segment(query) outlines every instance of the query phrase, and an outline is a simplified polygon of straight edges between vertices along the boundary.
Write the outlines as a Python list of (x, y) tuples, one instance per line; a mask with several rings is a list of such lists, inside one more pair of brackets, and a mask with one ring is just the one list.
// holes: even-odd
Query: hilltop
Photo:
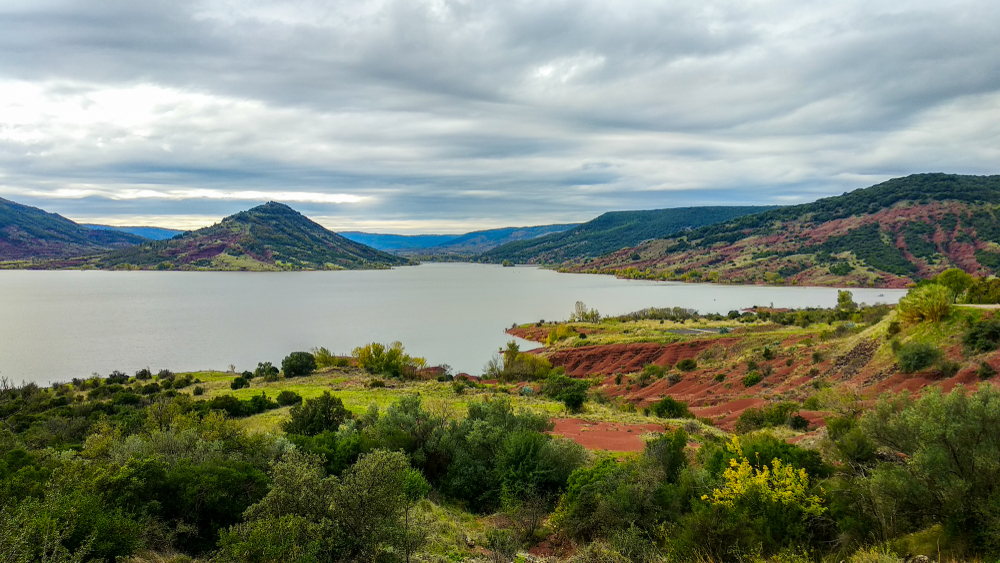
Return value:
[(900, 287), (955, 266), (975, 275), (995, 274), (1000, 268), (1000, 176), (972, 176), (934, 173), (912, 175), (807, 204), (785, 207), (692, 230), (680, 236), (652, 240), (585, 263), (570, 265), (567, 270), (617, 274), (626, 277), (691, 281), (705, 280), (738, 283), (779, 283)]
[(64, 258), (143, 243), (145, 239), (135, 235), (116, 231), (96, 230), (89, 229), (60, 215), (0, 198), (0, 260), (22, 260)]
[(307, 270), (377, 268), (406, 264), (407, 260), (349, 240), (321, 226), (284, 204), (270, 202), (225, 218), (217, 224), (187, 233), (169, 240), (148, 242), (142, 245), (88, 258), (81, 264), (101, 268), (148, 269), (265, 270)]
[(773, 209), (773, 206), (719, 206), (715, 207), (694, 207), (633, 211), (618, 211), (605, 213), (592, 220), (564, 231), (532, 239), (508, 243), (485, 252), (481, 258), (493, 262), (509, 261), (519, 263), (556, 263), (579, 260), (599, 256), (638, 244), (645, 240), (674, 235), (683, 231)]

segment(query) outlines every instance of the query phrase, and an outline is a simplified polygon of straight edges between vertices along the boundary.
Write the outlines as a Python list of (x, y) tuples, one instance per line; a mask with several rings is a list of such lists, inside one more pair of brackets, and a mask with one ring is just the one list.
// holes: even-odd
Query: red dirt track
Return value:
[(551, 433), (571, 439), (586, 448), (592, 450), (602, 450), (620, 452), (630, 452), (641, 451), (646, 445), (641, 435), (652, 432), (664, 432), (664, 426), (656, 424), (632, 424), (601, 422), (593, 422), (580, 419), (568, 418), (553, 419), (555, 426)]

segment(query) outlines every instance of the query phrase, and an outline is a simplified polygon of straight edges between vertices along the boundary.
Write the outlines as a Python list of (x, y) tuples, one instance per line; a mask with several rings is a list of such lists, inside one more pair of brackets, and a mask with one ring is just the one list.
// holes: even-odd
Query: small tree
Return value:
[(265, 379), (276, 377), (278, 375), (279, 371), (277, 367), (273, 366), (271, 362), (259, 362), (254, 372), (254, 377)]
[(930, 284), (913, 289), (899, 301), (898, 310), (901, 318), (908, 322), (920, 322), (924, 321), (935, 322), (939, 321), (949, 314), (954, 298), (951, 290), (942, 285)]
[(314, 357), (309, 352), (293, 352), (284, 358), (281, 363), (282, 371), (286, 377), (291, 377), (307, 375), (316, 370), (316, 362)]
[(340, 398), (332, 396), (328, 391), (321, 396), (313, 399), (306, 400), (303, 404), (294, 406), (290, 410), (290, 419), (283, 424), (283, 428), (286, 433), (313, 436), (329, 430), (336, 431), (344, 421), (353, 417), (352, 413), (345, 408)]

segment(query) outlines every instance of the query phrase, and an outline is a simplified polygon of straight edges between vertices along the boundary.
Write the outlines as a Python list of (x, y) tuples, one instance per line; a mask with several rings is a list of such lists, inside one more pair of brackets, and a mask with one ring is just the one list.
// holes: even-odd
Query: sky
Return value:
[(606, 211), (689, 206), (802, 203), (917, 172), (996, 174), (1000, 160), (1000, 3), (993, 0), (912, 1), (850, 0), (531, 1), (145, 0), (1, 0), (0, 5), (0, 196), (86, 222), (193, 229), (268, 200), (285, 202), (331, 229), (402, 233), (454, 233), (486, 228), (586, 221)]

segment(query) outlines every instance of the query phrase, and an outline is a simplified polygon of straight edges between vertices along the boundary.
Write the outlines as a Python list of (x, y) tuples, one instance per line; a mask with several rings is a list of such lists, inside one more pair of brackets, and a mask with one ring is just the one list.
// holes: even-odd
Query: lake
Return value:
[[(0, 271), (0, 376), (16, 381), (47, 383), (119, 370), (131, 373), (143, 367), (181, 371), (205, 369), (253, 369), (260, 360), (278, 364), (288, 352), (324, 346), (336, 353), (348, 354), (354, 347), (374, 341), (402, 341), (410, 354), (426, 357), (431, 364), (449, 363), (455, 370), (478, 374), (489, 359), (510, 337), (503, 332), (514, 323), (566, 319), (578, 300), (608, 316), (653, 306), (694, 308), (703, 313), (720, 312), (760, 305), (782, 307), (833, 306), (838, 292), (835, 288), (738, 286), (621, 280), (609, 276), (566, 274), (536, 268), (447, 263), (374, 271), (264, 273), (216, 272)], [(906, 291), (882, 289), (853, 289), (855, 301), (895, 303)]]

